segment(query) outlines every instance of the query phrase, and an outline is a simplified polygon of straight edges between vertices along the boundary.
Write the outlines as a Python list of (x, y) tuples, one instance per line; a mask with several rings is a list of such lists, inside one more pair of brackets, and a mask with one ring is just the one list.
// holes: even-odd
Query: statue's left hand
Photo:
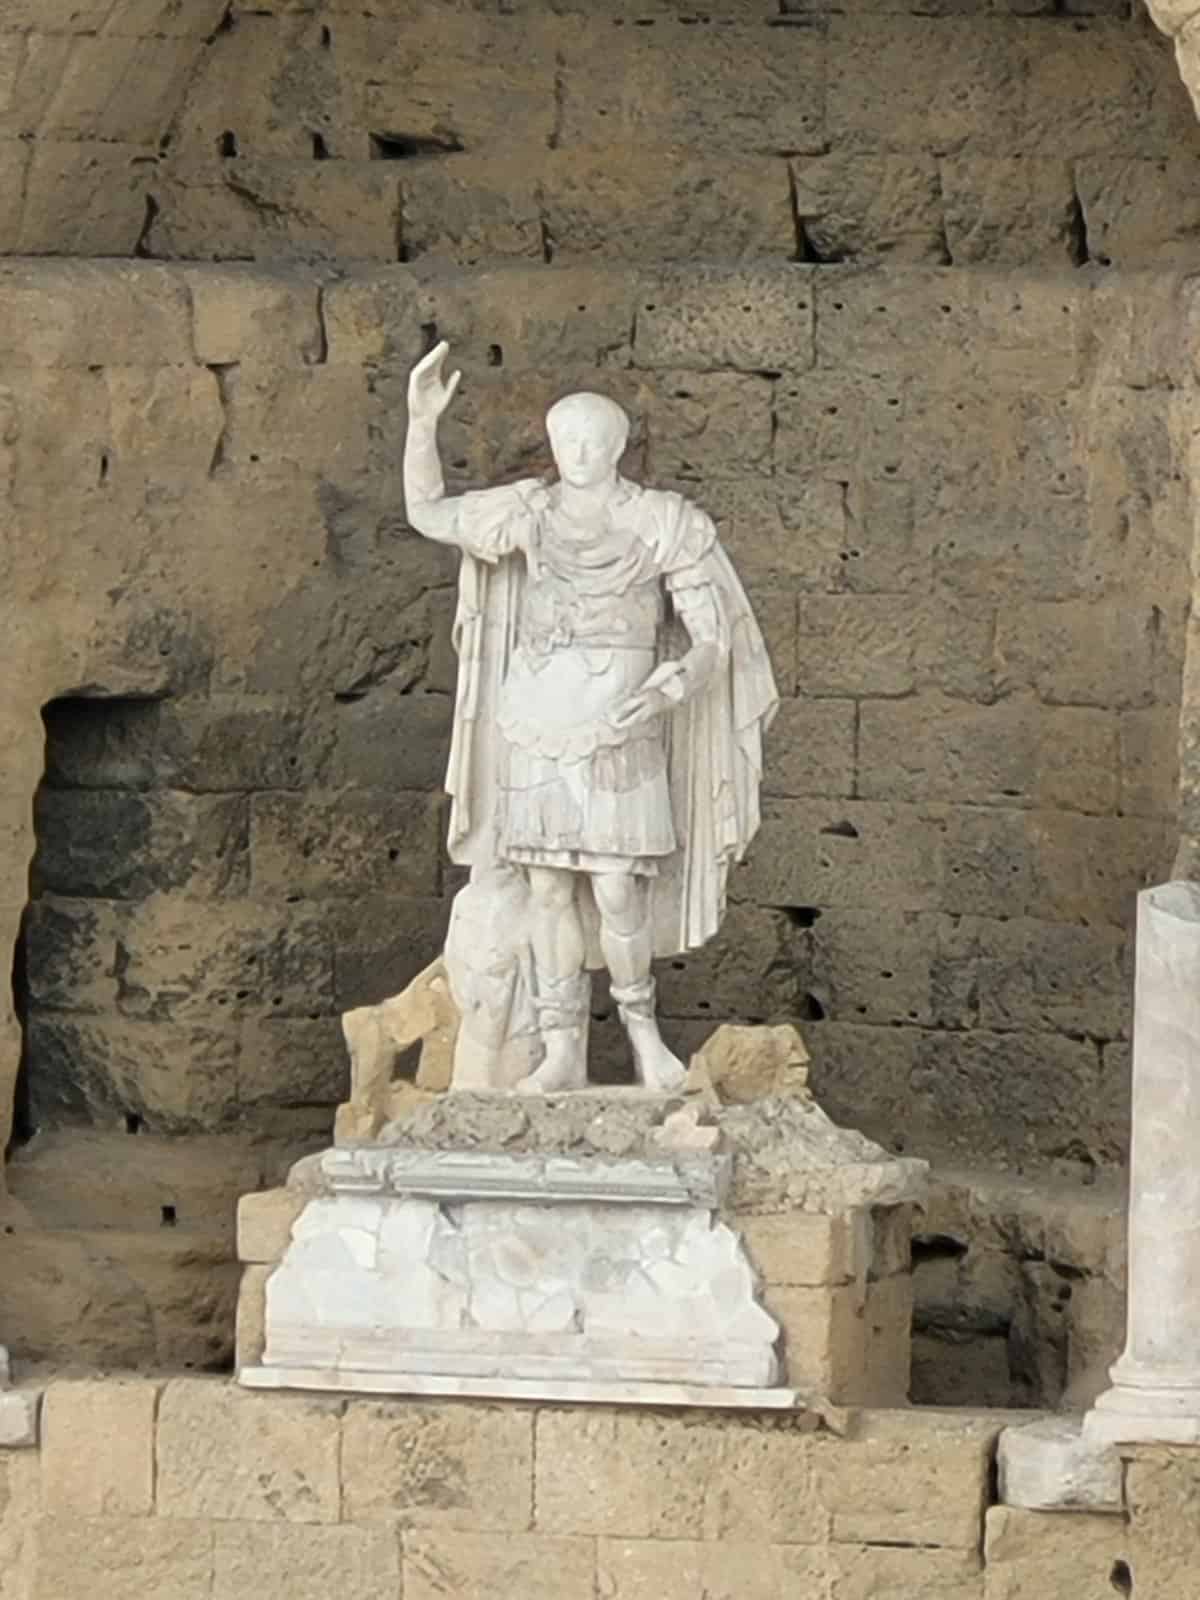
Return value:
[(624, 731), (648, 722), (672, 708), (673, 702), (659, 689), (645, 686), (620, 703), (609, 715), (609, 720), (614, 727)]

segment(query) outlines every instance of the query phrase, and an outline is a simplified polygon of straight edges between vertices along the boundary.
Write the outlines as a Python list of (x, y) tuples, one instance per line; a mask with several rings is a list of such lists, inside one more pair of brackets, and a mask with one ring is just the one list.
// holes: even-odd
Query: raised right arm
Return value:
[(446, 496), (437, 440), (438, 421), (451, 402), (462, 375), (456, 370), (446, 382), (441, 371), (449, 349), (443, 340), (412, 369), (408, 389), (408, 420), (403, 463), (403, 474), (407, 521), (421, 533), (438, 542), (456, 544), (457, 507), (454, 500)]

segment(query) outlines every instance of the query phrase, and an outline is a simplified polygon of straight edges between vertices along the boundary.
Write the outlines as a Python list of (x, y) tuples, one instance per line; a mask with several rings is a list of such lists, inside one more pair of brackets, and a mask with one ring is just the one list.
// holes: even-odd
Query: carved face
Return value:
[(563, 481), (575, 488), (597, 487), (612, 479), (628, 438), (629, 424), (624, 412), (612, 401), (598, 394), (578, 393), (567, 397), (553, 405), (547, 417), (547, 433), (559, 475)]

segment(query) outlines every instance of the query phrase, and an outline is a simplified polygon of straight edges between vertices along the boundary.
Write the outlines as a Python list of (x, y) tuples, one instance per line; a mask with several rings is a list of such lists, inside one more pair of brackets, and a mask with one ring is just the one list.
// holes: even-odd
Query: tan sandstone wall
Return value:
[(214, 1380), (169, 1381), (56, 1382), (46, 1393), (41, 1450), (0, 1451), (0, 1597), (4, 1600), (89, 1600), (100, 1589), (134, 1600), (319, 1600), (335, 1590), (357, 1600), (595, 1600), (772, 1600), (795, 1593), (809, 1600), (1110, 1600), (1114, 1594), (1192, 1600), (1200, 1558), (1194, 1511), (1198, 1466), (1193, 1452), (1148, 1447), (1131, 1451), (1126, 1469), (1127, 1516), (1032, 1513), (993, 1505), (993, 1454), (1004, 1413), (841, 1412), (824, 1428), (808, 1415), (764, 1417), (251, 1395)]
[[(0, 15), (0, 311), (0, 477), (8, 515), (1, 600), (9, 648), (0, 811), (3, 941), (17, 949), (16, 1015), (5, 1007), (0, 1124), (15, 1104), (18, 1135), (0, 1249), (0, 1327), (20, 1353), (213, 1365), (229, 1358), (234, 1200), (326, 1136), (344, 1076), (336, 1012), (395, 990), (436, 950), (455, 878), (442, 859), (440, 781), (449, 723), (454, 562), (405, 531), (399, 489), (405, 367), (437, 333), (449, 337), (468, 375), (446, 447), (459, 486), (545, 466), (539, 412), (567, 385), (607, 387), (638, 421), (631, 470), (694, 495), (714, 511), (762, 615), (786, 701), (770, 742), (766, 823), (718, 944), (661, 974), (667, 1027), (683, 1049), (723, 1018), (801, 1020), (829, 1109), (908, 1149), (1090, 1165), (1119, 1159), (1126, 1139), (1127, 929), (1138, 884), (1167, 872), (1176, 849), (1176, 738), (1189, 578), (1193, 232), (1200, 135), (1166, 41), (1122, 5), (935, 16), (722, 0), (699, 15), (676, 4), (225, 4), (38, 2)], [(601, 991), (595, 1032), (605, 1073), (625, 1068)]]

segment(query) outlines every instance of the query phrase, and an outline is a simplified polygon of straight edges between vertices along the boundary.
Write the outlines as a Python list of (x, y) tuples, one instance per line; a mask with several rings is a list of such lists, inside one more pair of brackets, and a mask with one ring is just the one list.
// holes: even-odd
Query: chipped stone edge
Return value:
[(0, 1449), (37, 1447), (39, 1440), (40, 1410), (43, 1391), (39, 1388), (17, 1387), (0, 1390)]
[(636, 1405), (656, 1407), (788, 1411), (812, 1416), (814, 1428), (819, 1420), (812, 1397), (792, 1388), (716, 1386), (647, 1382), (608, 1382), (577, 1380), (494, 1379), (312, 1367), (277, 1368), (267, 1365), (242, 1368), (237, 1379), (245, 1387), (262, 1390), (301, 1389), (343, 1393), (427, 1396), (525, 1402)]

